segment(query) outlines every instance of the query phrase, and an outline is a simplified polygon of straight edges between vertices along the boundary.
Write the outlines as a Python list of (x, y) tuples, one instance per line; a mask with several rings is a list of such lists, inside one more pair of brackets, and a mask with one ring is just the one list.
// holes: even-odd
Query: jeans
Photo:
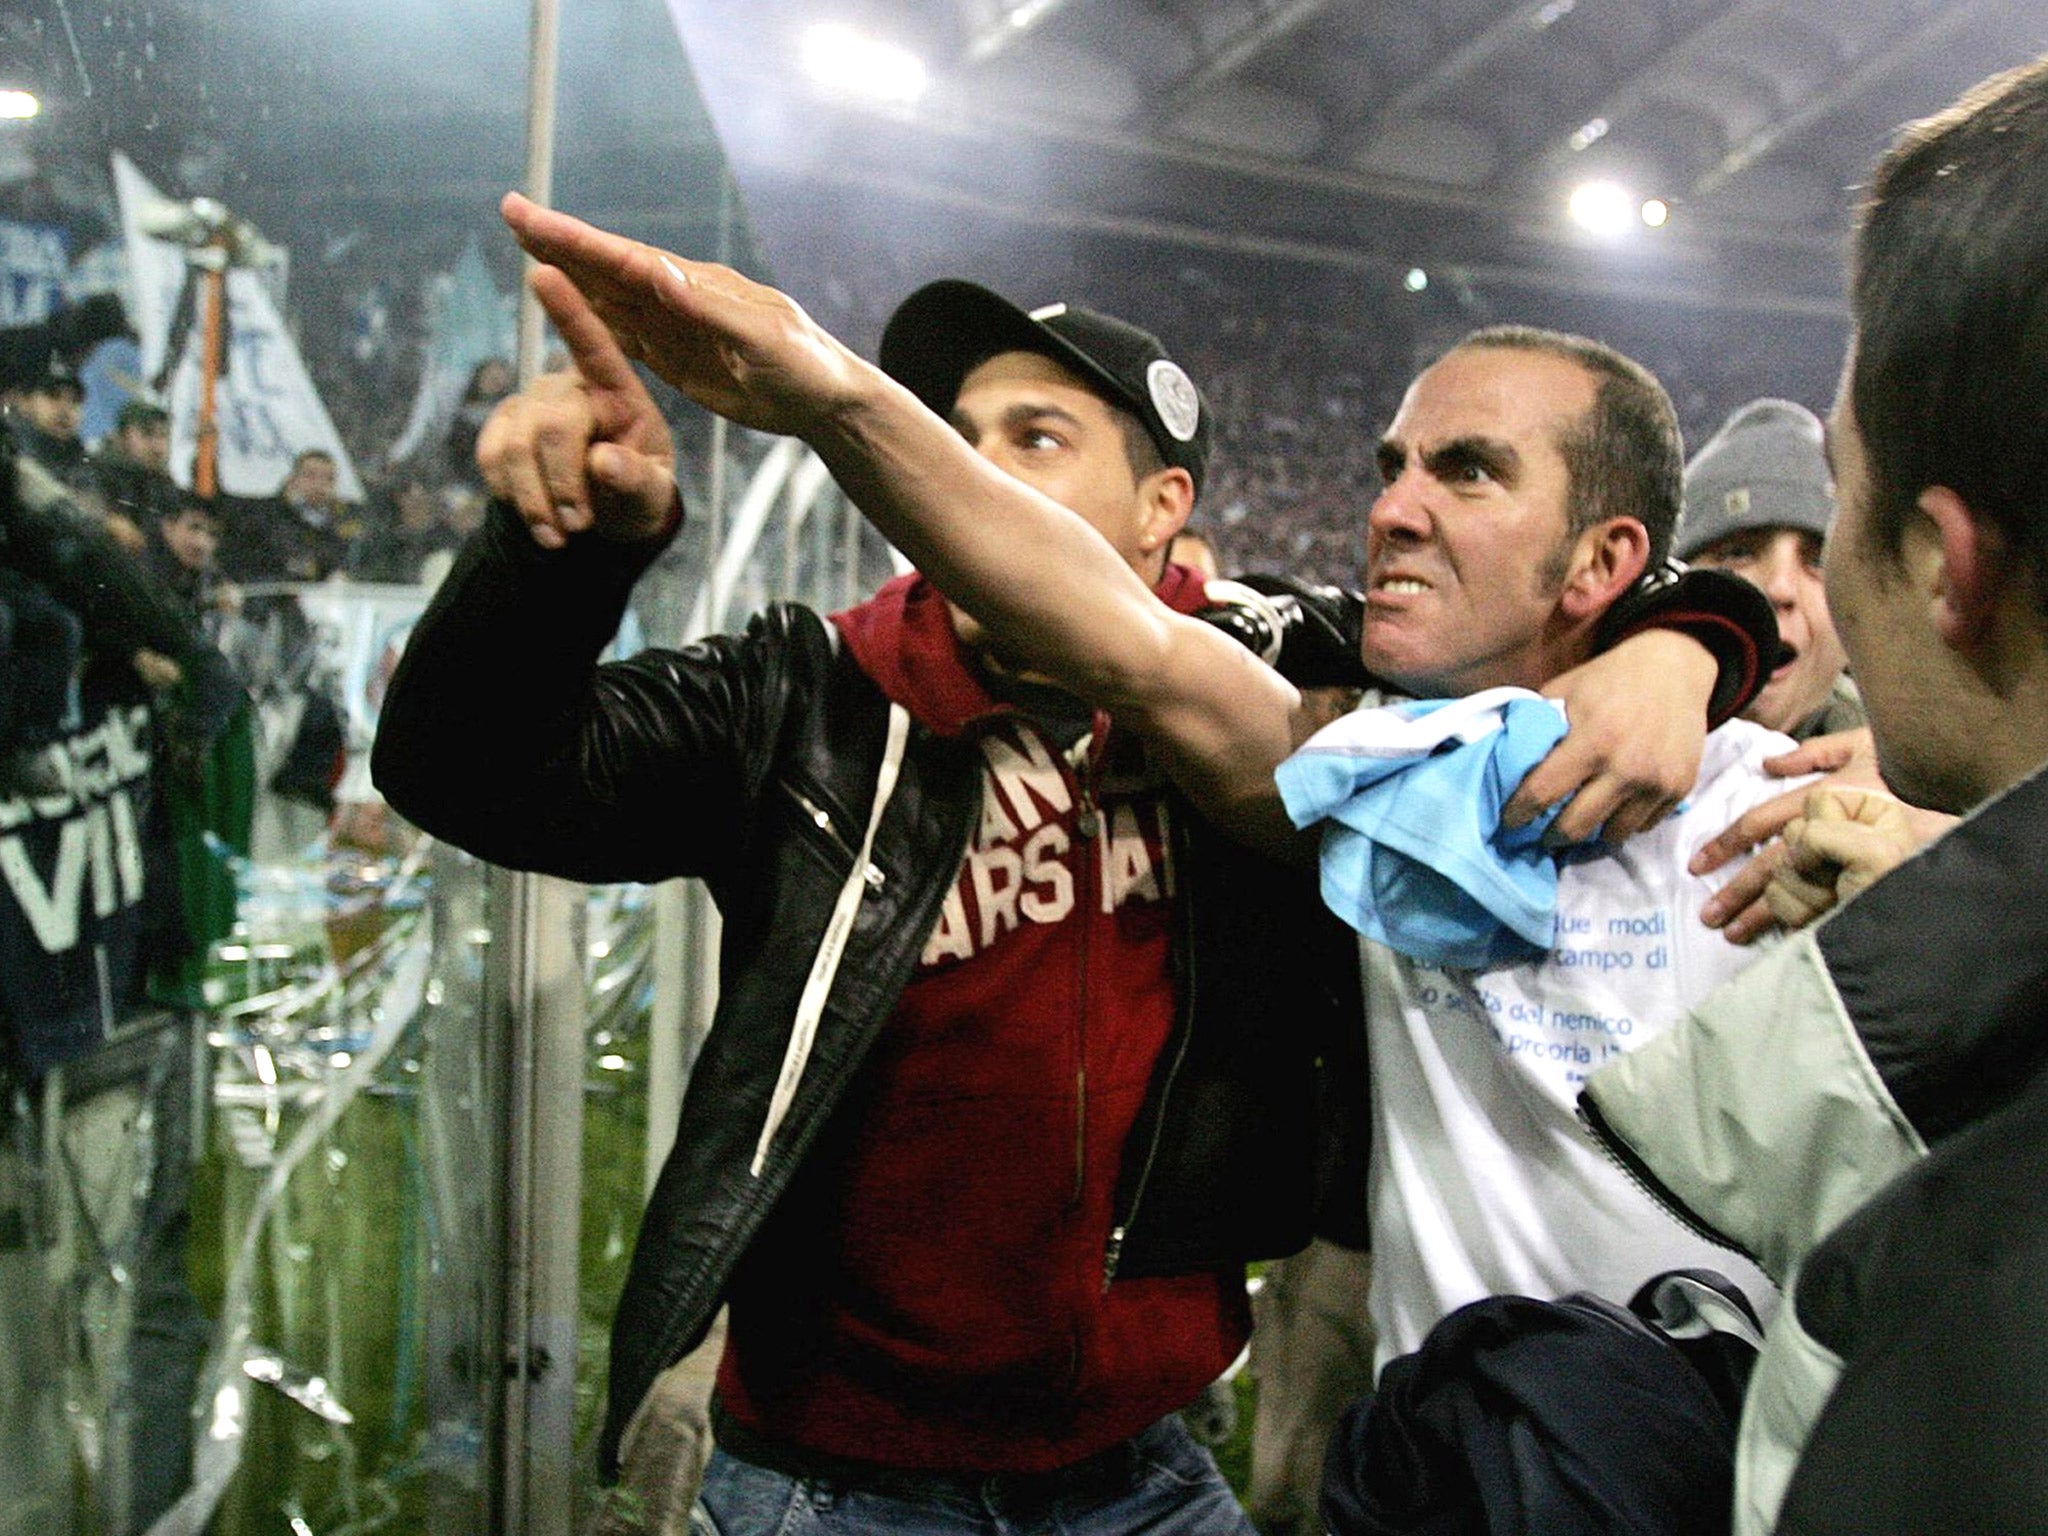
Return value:
[(1004, 1479), (956, 1475), (889, 1479), (886, 1491), (828, 1478), (798, 1479), (739, 1460), (720, 1449), (713, 1453), (692, 1519), (694, 1536), (851, 1536), (861, 1532), (886, 1536), (1158, 1536), (1257, 1536), (1208, 1452), (1193, 1441), (1176, 1414), (1138, 1435), (1129, 1474), (1116, 1485), (1023, 1500), (1008, 1498)]

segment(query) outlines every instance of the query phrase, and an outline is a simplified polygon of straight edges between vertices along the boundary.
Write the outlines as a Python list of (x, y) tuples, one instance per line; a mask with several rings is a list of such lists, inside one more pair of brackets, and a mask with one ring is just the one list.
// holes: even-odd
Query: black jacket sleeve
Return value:
[[(500, 503), (463, 551), (413, 632), (385, 700), (372, 756), (373, 780), (395, 809), (418, 826), (492, 863), (596, 882), (714, 873), (740, 849), (767, 755), (758, 745), (775, 731), (786, 674), (771, 662), (778, 643), (775, 615), (756, 621), (746, 636), (712, 638), (681, 651), (656, 650), (603, 666), (596, 660), (615, 632), (632, 588), (659, 548), (611, 545), (589, 534), (552, 553), (534, 546), (514, 513)], [(801, 610), (777, 609), (784, 626)]]
[(1720, 674), (1708, 704), (1709, 727), (1717, 726), (1741, 712), (1762, 689), (1774, 667), (1779, 644), (1776, 617), (1768, 599), (1753, 583), (1731, 573), (1709, 569), (1685, 569), (1671, 564), (1646, 576), (1604, 615), (1595, 640), (1602, 650), (1648, 628), (1671, 628), (1692, 636), (1715, 655)]
[[(1601, 651), (1647, 628), (1673, 628), (1697, 638), (1717, 659), (1719, 676), (1709, 704), (1709, 726), (1718, 725), (1749, 704), (1767, 679), (1778, 644), (1776, 622), (1767, 599), (1752, 584), (1724, 572), (1667, 567), (1647, 575), (1604, 616), (1595, 640)], [(1380, 684), (1364, 667), (1359, 654), (1364, 599), (1358, 592), (1270, 575), (1250, 575), (1236, 579), (1265, 599), (1264, 604), (1224, 604), (1203, 615), (1267, 658), (1298, 687), (1374, 687)]]

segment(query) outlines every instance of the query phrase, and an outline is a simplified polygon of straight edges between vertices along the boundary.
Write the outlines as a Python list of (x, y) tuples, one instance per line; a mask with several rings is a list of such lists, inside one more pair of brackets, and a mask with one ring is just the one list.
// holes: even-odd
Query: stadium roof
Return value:
[[(838, 183), (925, 205), (1005, 208), (1013, 217), (1181, 236), (1190, 242), (1305, 255), (1399, 271), (1450, 261), (1478, 281), (1625, 292), (1756, 309), (1840, 310), (1843, 243), (1856, 184), (1898, 123), (1944, 105), (1975, 79), (2048, 49), (2048, 14), (2033, 0), (1027, 0), (671, 0), (742, 179), (751, 173)], [(845, 21), (922, 58), (929, 82), (915, 106), (896, 106), (813, 84), (791, 62), (805, 27)], [(1668, 205), (1668, 222), (1605, 241), (1577, 229), (1564, 213), (1570, 188), (1597, 177)]]

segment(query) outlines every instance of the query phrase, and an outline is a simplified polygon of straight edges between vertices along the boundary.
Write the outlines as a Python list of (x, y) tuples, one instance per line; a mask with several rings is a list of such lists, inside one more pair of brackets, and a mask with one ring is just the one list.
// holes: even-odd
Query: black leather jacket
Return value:
[[(795, 1099), (757, 1178), (749, 1170), (803, 985), (873, 801), (888, 704), (815, 612), (779, 603), (735, 635), (592, 669), (646, 558), (581, 540), (556, 556), (539, 553), (501, 508), (465, 552), (416, 630), (385, 704), (372, 767), (378, 787), (409, 820), (492, 862), (592, 881), (701, 876), (724, 916), (720, 998), (713, 1027), (692, 1070), (676, 1143), (651, 1198), (614, 1324), (609, 1413), (599, 1455), (609, 1475), (624, 1426), (656, 1375), (701, 1339), (740, 1260), (861, 1067), (935, 924), (981, 812), (980, 752), (915, 727), (870, 860), (874, 870)], [(1215, 1270), (1298, 1250), (1310, 1236), (1320, 1182), (1359, 1176), (1333, 1132), (1363, 1125), (1355, 941), (1319, 905), (1313, 874), (1252, 855), (1189, 814), (1180, 816), (1179, 1019), (1121, 1163), (1117, 1251), (1105, 1254), (1106, 1276)], [(1323, 1083), (1347, 1085), (1320, 1138), (1315, 1103), (1341, 1096)]]

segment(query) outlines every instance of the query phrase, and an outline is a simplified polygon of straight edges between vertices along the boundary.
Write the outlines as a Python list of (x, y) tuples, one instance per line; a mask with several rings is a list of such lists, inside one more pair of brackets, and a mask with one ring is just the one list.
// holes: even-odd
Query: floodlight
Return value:
[(36, 117), (40, 111), (40, 102), (34, 94), (26, 90), (6, 89), (0, 91), (0, 120), (27, 120)]
[(1640, 216), (1643, 224), (1651, 228), (1662, 228), (1668, 220), (1670, 212), (1669, 206), (1662, 199), (1650, 198), (1643, 202), (1640, 209)]
[(1576, 187), (1569, 196), (1568, 209), (1572, 220), (1593, 234), (1612, 236), (1626, 231), (1639, 217), (1636, 200), (1627, 190), (1615, 183), (1606, 181), (1589, 181)]
[(846, 24), (822, 23), (809, 28), (802, 40), (802, 61), (811, 78), (828, 88), (899, 106), (911, 106), (922, 96), (927, 84), (927, 71), (922, 59), (897, 45), (869, 36)]
[(1428, 273), (1422, 267), (1413, 267), (1404, 275), (1403, 286), (1409, 293), (1420, 293), (1427, 289), (1429, 282)]
[(1015, 31), (1024, 31), (1033, 26), (1057, 4), (1059, 0), (1022, 0), (1004, 16), (1004, 25)]

